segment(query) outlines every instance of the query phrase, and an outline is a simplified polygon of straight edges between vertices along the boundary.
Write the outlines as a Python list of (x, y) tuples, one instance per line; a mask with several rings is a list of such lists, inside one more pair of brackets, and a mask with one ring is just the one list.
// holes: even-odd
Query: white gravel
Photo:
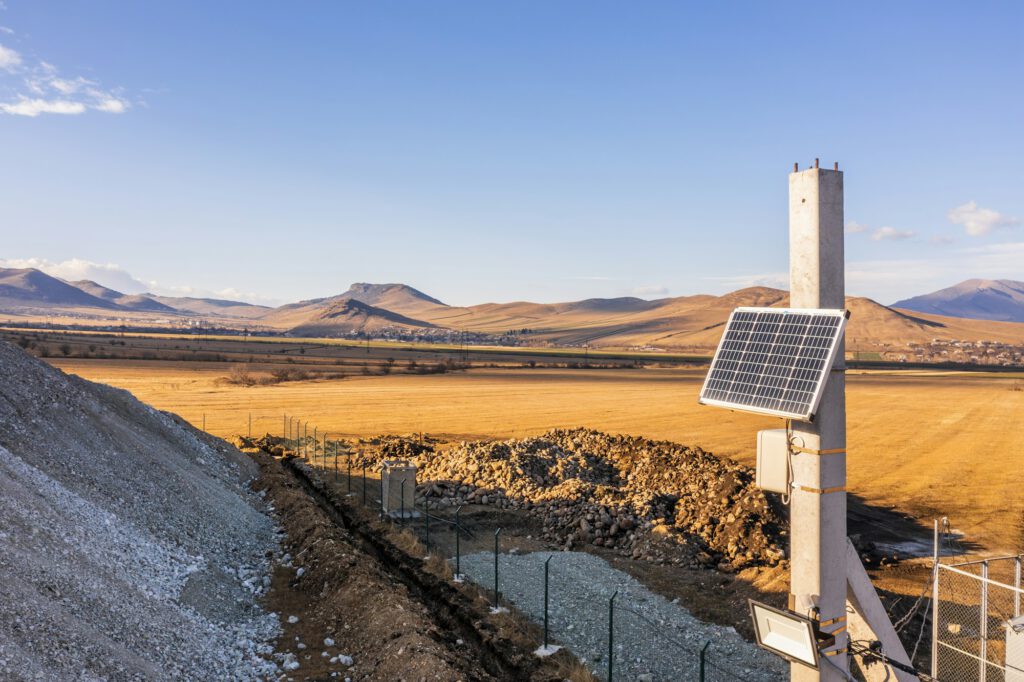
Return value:
[[(597, 556), (579, 552), (499, 554), (499, 587), (502, 595), (539, 624), (543, 624), (543, 562), (551, 555), (549, 567), (549, 616), (551, 639), (566, 646), (601, 679), (606, 678), (608, 642), (608, 601), (616, 590), (614, 629), (614, 675), (616, 680), (694, 680), (698, 677), (700, 649), (708, 643), (708, 680), (748, 680), (752, 682), (774, 682), (786, 676), (788, 668), (781, 660), (747, 641), (732, 628), (701, 622), (685, 608), (650, 591), (629, 575), (614, 568)], [(494, 588), (494, 553), (478, 553), (461, 557), (461, 568), (469, 578), (486, 588)]]
[(269, 586), (270, 561), (277, 548), (275, 529), (260, 500), (246, 485), (257, 470), (245, 457), (135, 400), (128, 393), (68, 377), (5, 343), (0, 343), (0, 680), (203, 679), (230, 680), (263, 679), (276, 674), (271, 641), (279, 631), (277, 616), (263, 611), (256, 600)]

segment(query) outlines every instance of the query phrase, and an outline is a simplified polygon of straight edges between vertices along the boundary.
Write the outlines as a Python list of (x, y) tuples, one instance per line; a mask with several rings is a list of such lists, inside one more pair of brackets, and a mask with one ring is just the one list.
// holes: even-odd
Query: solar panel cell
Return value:
[(767, 308), (737, 308), (730, 317), (700, 395), (700, 403), (806, 420), (812, 419), (837, 351), (848, 314), (842, 310), (794, 310)]

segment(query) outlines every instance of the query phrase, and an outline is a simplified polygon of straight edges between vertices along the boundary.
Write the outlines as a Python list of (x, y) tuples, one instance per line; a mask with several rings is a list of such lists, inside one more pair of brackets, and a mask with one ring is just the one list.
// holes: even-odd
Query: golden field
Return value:
[[(125, 388), (147, 403), (179, 414), (197, 425), (223, 438), (246, 431), (251, 412), (254, 433), (281, 433), (284, 414), (294, 415), (331, 434), (348, 437), (423, 432), (454, 439), (522, 437), (554, 428), (579, 426), (681, 442), (752, 464), (756, 430), (781, 427), (781, 420), (699, 406), (696, 399), (705, 370), (692, 368), (596, 369), (491, 367), (438, 375), (393, 374), (243, 387), (223, 383), (231, 364), (51, 358), (54, 365), (85, 378)], [(992, 550), (1019, 548), (1024, 538), (1024, 416), (1024, 374), (898, 370), (848, 372), (849, 490), (871, 504), (892, 507), (926, 519), (945, 514), (969, 538)]]

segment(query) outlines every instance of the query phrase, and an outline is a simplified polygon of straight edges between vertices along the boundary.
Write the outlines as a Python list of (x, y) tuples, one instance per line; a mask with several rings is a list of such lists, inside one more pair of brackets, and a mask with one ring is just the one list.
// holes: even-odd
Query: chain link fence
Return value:
[[(588, 567), (571, 566), (563, 552), (520, 554), (510, 553), (499, 528), (500, 520), (493, 510), (476, 506), (464, 508), (419, 496), (408, 514), (384, 513), (382, 494), (384, 487), (379, 466), (363, 467), (363, 459), (343, 442), (316, 432), (319, 443), (315, 445), (313, 428), (293, 428), (285, 444), (322, 472), (323, 480), (354, 504), (360, 504), (399, 527), (404, 527), (416, 537), (429, 554), (447, 561), (456, 580), (472, 580), (487, 592), (495, 606), (513, 606), (544, 630), (536, 645), (542, 656), (545, 645), (568, 647), (595, 677), (602, 680), (690, 680), (702, 682), (763, 682), (776, 679), (788, 666), (744, 640), (730, 628), (718, 628), (712, 637), (702, 630), (712, 627), (676, 616), (686, 611), (659, 596), (657, 606), (653, 594), (624, 584), (617, 593), (609, 580), (592, 583)], [(606, 562), (590, 554), (584, 558), (607, 566)], [(393, 511), (400, 496), (388, 494)], [(493, 591), (497, 580), (497, 600)]]
[(971, 682), (1024, 682), (1024, 619), (1022, 615), (1024, 592), (1021, 587), (1022, 555), (953, 564), (939, 564), (936, 569), (934, 592), (932, 676), (942, 681)]

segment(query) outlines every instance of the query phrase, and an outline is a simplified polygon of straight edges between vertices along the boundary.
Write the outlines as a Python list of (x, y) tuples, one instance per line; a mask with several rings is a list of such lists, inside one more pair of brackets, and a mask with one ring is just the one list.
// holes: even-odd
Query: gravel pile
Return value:
[[(582, 429), (554, 430), (539, 437), (517, 440), (462, 443), (450, 449), (435, 449), (431, 444), (410, 446), (404, 450), (419, 466), (419, 495), (434, 505), (487, 504), (506, 509), (522, 509), (540, 518), (544, 527), (543, 538), (569, 549), (586, 544), (612, 549), (632, 558), (691, 566), (713, 566), (730, 571), (754, 565), (776, 565), (785, 558), (786, 541), (782, 514), (753, 483), (753, 470), (701, 450), (670, 442), (615, 435)], [(379, 458), (403, 450), (391, 440), (375, 456)]]
[[(552, 556), (549, 566), (549, 620), (552, 639), (566, 646), (601, 679), (606, 677), (608, 648), (608, 605), (610, 597), (616, 592), (614, 620), (614, 679), (653, 681), (698, 679), (699, 652), (707, 644), (708, 679), (740, 679), (752, 682), (773, 682), (786, 678), (788, 666), (779, 659), (745, 640), (732, 628), (700, 622), (683, 607), (649, 591), (629, 575), (613, 568), (597, 556), (580, 552), (499, 554), (499, 585), (501, 594), (537, 623), (543, 625), (543, 583), (544, 561)], [(493, 588), (494, 555), (488, 552), (461, 557), (461, 568), (469, 578), (486, 588)]]
[(246, 457), (134, 399), (126, 392), (69, 377), (5, 343), (0, 343), (0, 570), (0, 679), (260, 679), (277, 673), (270, 642), (280, 630), (276, 616), (262, 611), (257, 600), (269, 587), (270, 562), (277, 547), (277, 532), (261, 501), (246, 484), (258, 471)]

